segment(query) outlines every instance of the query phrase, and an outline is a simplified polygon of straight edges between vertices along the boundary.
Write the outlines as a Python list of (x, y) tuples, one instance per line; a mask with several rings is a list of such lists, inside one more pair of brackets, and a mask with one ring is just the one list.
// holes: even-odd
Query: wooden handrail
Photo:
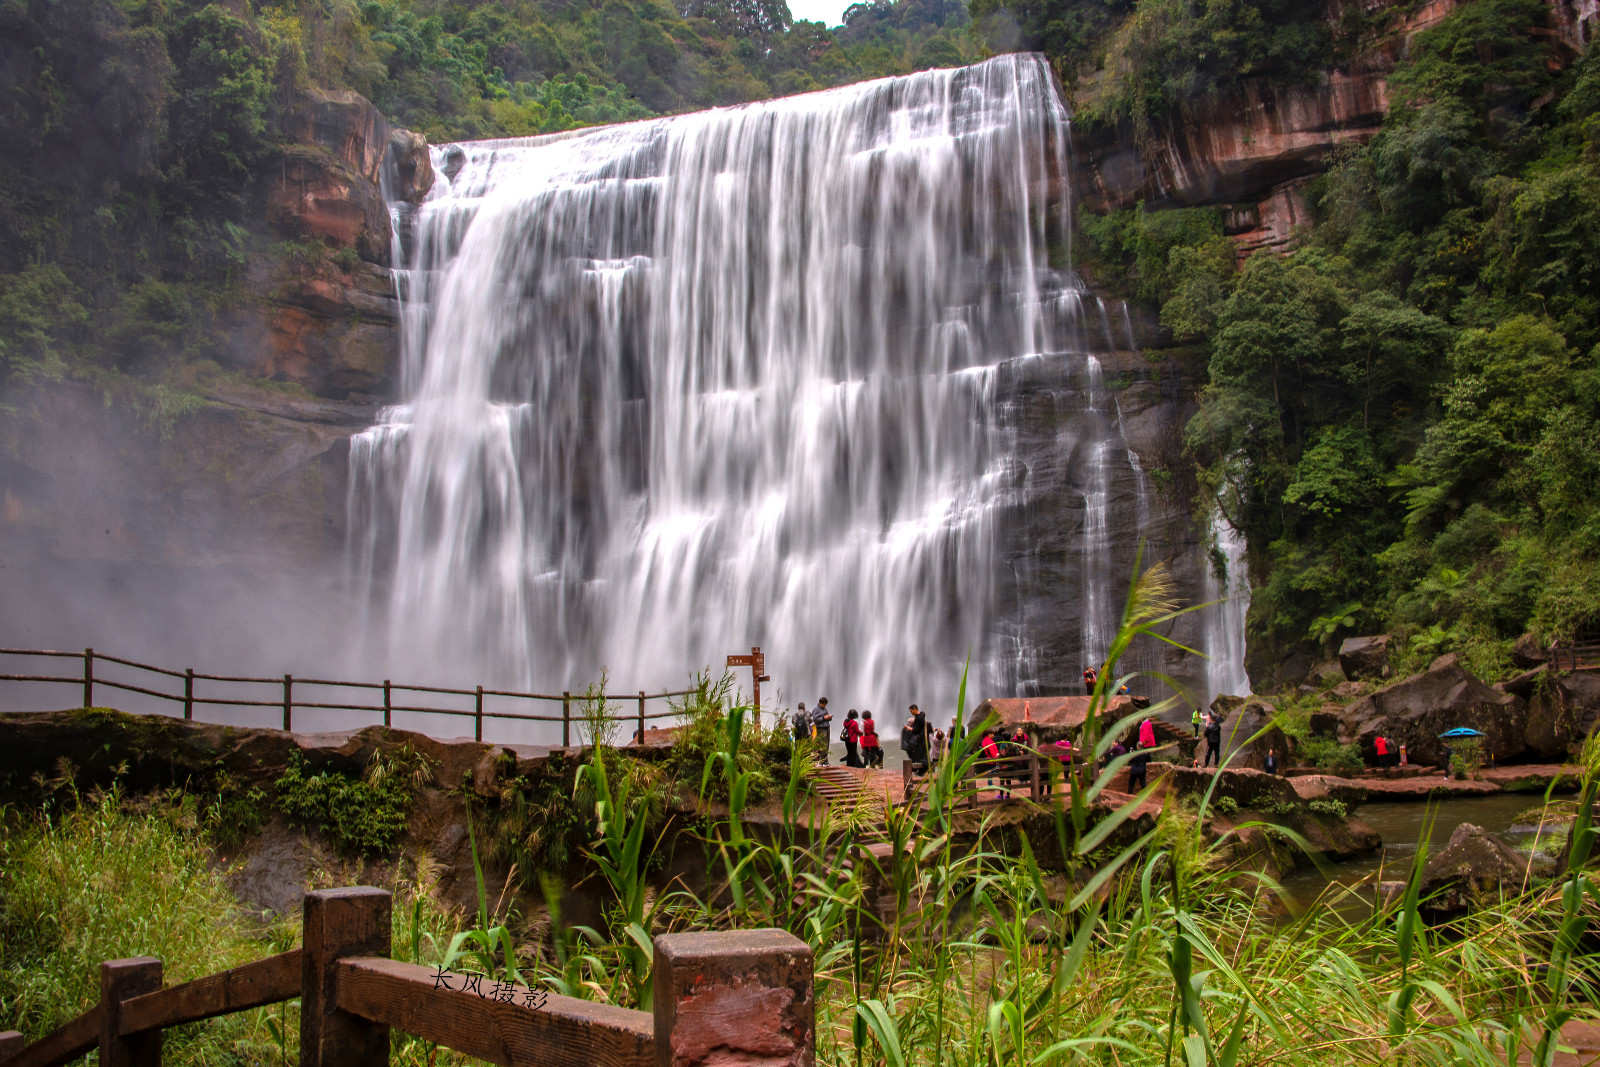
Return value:
[(130, 999), (122, 1003), (119, 1033), (126, 1036), (271, 1004), (299, 996), (301, 986), (302, 950), (294, 949), (234, 969)]
[(341, 959), (336, 966), (336, 1005), (342, 1010), (504, 1067), (655, 1067), (654, 1021), (648, 1013), (545, 993), (532, 993), (537, 1008), (530, 1004), (527, 989), (387, 959), (370, 957)]
[(4, 1061), (5, 1067), (59, 1067), (81, 1057), (99, 1045), (102, 1014), (99, 1004)]
[(0, 1063), (5, 1067), (61, 1067), (98, 1046), (102, 1063), (114, 1067), (161, 1067), (161, 1029), (301, 997), (300, 1067), (382, 1067), (387, 1064), (391, 1027), (504, 1067), (709, 1067), (713, 1064), (754, 1062), (811, 1063), (814, 1058), (815, 1010), (812, 951), (806, 943), (777, 929), (661, 935), (654, 939), (654, 1014), (550, 994), (485, 978), (403, 963), (388, 958), (392, 917), (391, 894), (368, 886), (309, 892), (304, 900), (302, 948), (162, 990), (160, 959), (138, 957), (101, 963), (101, 1003), (30, 1046), (15, 1032), (0, 1033)]

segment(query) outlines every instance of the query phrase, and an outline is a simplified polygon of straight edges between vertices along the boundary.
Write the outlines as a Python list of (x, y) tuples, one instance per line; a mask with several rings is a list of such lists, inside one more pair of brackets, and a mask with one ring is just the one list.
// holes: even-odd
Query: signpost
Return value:
[(753, 683), (754, 722), (759, 724), (761, 707), (760, 684), (771, 679), (765, 672), (764, 657), (759, 647), (752, 647), (749, 654), (728, 655), (726, 665), (730, 668), (747, 666), (752, 669)]

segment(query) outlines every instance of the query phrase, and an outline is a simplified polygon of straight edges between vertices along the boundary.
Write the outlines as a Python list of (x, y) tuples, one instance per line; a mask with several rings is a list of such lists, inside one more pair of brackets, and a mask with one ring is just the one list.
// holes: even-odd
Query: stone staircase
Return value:
[(847, 811), (859, 810), (864, 806), (875, 814), (881, 815), (885, 799), (884, 787), (879, 780), (892, 780), (881, 772), (853, 769), (840, 766), (814, 767), (811, 780), (813, 791), (832, 809)]

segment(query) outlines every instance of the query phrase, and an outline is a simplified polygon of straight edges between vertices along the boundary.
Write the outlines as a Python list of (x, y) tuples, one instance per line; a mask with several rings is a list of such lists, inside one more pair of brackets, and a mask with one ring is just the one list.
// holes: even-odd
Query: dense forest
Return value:
[(1125, 211), (1081, 218), (1101, 278), (1159, 307), (1163, 324), (1204, 353), (1209, 370), (1187, 443), (1230, 520), (1249, 537), (1256, 580), (1250, 638), (1258, 655), (1389, 628), (1405, 638), (1412, 663), (1448, 649), (1466, 651), (1484, 672), (1503, 666), (1510, 642), (1529, 628), (1548, 641), (1600, 622), (1600, 57), (1592, 46), (1566, 71), (1551, 65), (1545, 6), (1531, 0), (1477, 0), (1421, 34), (1391, 82), (1391, 107), (1383, 130), (1365, 147), (1349, 146), (1308, 190), (1314, 217), (1284, 257), (1266, 250), (1236, 263), (1218, 210)]
[[(1079, 218), (1088, 268), (1099, 284), (1160, 309), (1162, 323), (1201, 360), (1202, 393), (1187, 439), (1205, 488), (1249, 539), (1257, 582), (1251, 641), (1259, 651), (1329, 643), (1353, 631), (1396, 628), (1414, 659), (1451, 646), (1491, 665), (1523, 630), (1558, 637), (1600, 619), (1600, 64), (1592, 47), (1573, 65), (1551, 64), (1546, 7), (1537, 0), (1474, 0), (1417, 38), (1391, 83), (1387, 125), (1367, 146), (1350, 145), (1309, 190), (1315, 218), (1285, 255), (1265, 251), (1239, 263), (1223, 230), (1224, 209), (1130, 209)], [(306, 88), (354, 89), (432, 140), (545, 132), (799, 92), (1026, 48), (1050, 54), (1082, 124), (1114, 126), (1133, 140), (1254, 78), (1299, 85), (1317, 80), (1363, 26), (1330, 22), (1326, 5), (1302, 0), (971, 0), (876, 0), (849, 8), (840, 27), (794, 21), (781, 0), (503, 0), (291, 0), (278, 7), (247, 0), (0, 0), (0, 385), (67, 377), (95, 382), (162, 425), (185, 411), (195, 375), (211, 374), (249, 262), (295, 252), (269, 242), (246, 204), (251, 172), (281, 143), (283, 118)]]

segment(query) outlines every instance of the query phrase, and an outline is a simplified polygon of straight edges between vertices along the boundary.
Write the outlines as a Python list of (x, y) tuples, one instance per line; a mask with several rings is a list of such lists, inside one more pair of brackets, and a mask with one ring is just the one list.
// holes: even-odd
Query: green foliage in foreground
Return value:
[(1407, 640), (1402, 667), (1419, 667), (1441, 651), (1456, 650), (1480, 674), (1504, 669), (1510, 641), (1531, 628), (1548, 641), (1600, 623), (1600, 122), (1600, 51), (1593, 46), (1565, 73), (1548, 69), (1543, 6), (1518, 0), (1474, 0), (1422, 35), (1393, 80), (1400, 102), (1370, 146), (1348, 148), (1308, 192), (1315, 216), (1285, 256), (1263, 251), (1235, 270), (1216, 209), (1154, 212), (1140, 208), (1082, 220), (1092, 271), (1131, 296), (1160, 306), (1163, 323), (1208, 356), (1207, 383), (1186, 436), (1208, 492), (1249, 540), (1254, 594), (1249, 624), (1252, 649), (1267, 662), (1294, 645), (1331, 649), (1349, 633), (1394, 630)]

